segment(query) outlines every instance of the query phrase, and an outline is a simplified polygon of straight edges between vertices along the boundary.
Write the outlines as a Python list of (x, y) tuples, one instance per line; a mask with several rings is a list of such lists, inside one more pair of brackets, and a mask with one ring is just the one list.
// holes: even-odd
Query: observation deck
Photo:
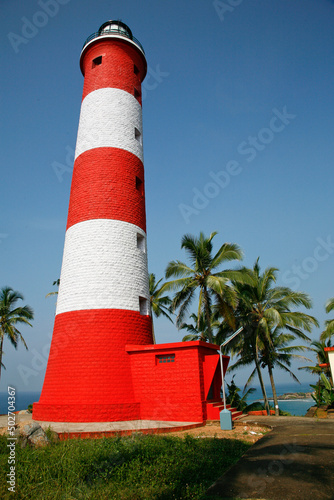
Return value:
[(111, 20), (106, 22), (100, 27), (98, 31), (90, 35), (85, 41), (82, 50), (83, 51), (88, 44), (97, 38), (104, 37), (124, 38), (132, 42), (137, 45), (145, 56), (145, 52), (140, 42), (133, 36), (131, 31), (129, 27), (124, 23), (120, 21), (115, 21)]

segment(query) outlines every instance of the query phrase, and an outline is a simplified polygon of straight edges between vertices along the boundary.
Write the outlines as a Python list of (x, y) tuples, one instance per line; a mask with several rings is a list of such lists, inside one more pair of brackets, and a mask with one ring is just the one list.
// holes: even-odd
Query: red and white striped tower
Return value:
[(143, 49), (126, 25), (119, 21), (108, 21), (85, 42), (79, 61), (84, 78), (83, 95), (77, 140), (59, 292), (53, 336), (43, 388), (39, 402), (34, 404), (33, 418), (37, 420), (62, 421), (109, 421), (140, 419), (139, 402), (135, 401), (128, 355), (125, 350), (126, 344), (152, 344), (146, 245), (146, 229), (142, 129), (141, 84), (146, 74), (147, 65)]

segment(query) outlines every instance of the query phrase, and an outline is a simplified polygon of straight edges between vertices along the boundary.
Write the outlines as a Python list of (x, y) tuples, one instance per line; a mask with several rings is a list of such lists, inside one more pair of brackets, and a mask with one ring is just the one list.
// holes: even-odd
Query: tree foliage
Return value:
[(17, 349), (19, 342), (22, 342), (26, 349), (28, 349), (27, 345), (21, 333), (17, 327), (20, 323), (32, 326), (30, 322), (34, 316), (33, 310), (28, 306), (17, 307), (17, 302), (20, 300), (24, 300), (24, 297), (18, 292), (9, 287), (3, 287), (0, 291), (0, 376), (1, 374), (1, 367), (4, 367), (2, 360), (4, 339), (7, 337), (13, 346)]
[(198, 238), (188, 234), (182, 238), (181, 247), (185, 251), (189, 261), (189, 265), (178, 260), (169, 262), (166, 271), (166, 278), (176, 278), (165, 283), (164, 289), (176, 292), (172, 302), (172, 310), (177, 312), (176, 324), (179, 328), (183, 323), (190, 306), (194, 300), (198, 290), (198, 305), (197, 309), (198, 327), (202, 312), (205, 316), (207, 331), (207, 335), (209, 342), (213, 341), (211, 321), (211, 309), (214, 297), (218, 298), (218, 302), (221, 308), (225, 313), (232, 312), (237, 302), (235, 290), (231, 285), (232, 280), (238, 281), (244, 279), (241, 271), (228, 269), (221, 270), (222, 265), (227, 262), (242, 259), (242, 253), (237, 244), (225, 243), (214, 254), (212, 240), (217, 233), (213, 231), (208, 238), (201, 232)]

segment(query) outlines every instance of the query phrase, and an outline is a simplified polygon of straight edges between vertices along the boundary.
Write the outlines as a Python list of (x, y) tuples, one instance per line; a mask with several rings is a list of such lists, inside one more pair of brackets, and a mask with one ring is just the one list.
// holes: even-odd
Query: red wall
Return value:
[(103, 309), (105, 310), (85, 310), (63, 313), (56, 316), (48, 363), (42, 393), (38, 403), (34, 403), (33, 416), (36, 420), (86, 422), (135, 420), (140, 419), (140, 402), (135, 399), (130, 371), (130, 360), (124, 345), (135, 340), (139, 344), (148, 344), (152, 342), (151, 327), (151, 318), (135, 311)]
[[(132, 378), (135, 397), (135, 401), (140, 402), (141, 414), (141, 420), (152, 420), (190, 422), (202, 422), (206, 420), (206, 399), (213, 381), (213, 398), (220, 398), (221, 374), (217, 346), (199, 341), (168, 344), (137, 346), (126, 346), (126, 350), (130, 356)], [(167, 356), (174, 355), (174, 362), (159, 363), (159, 356)], [(225, 356), (224, 370), (226, 370), (229, 358)]]
[[(76, 223), (97, 218), (120, 220), (135, 224), (146, 232), (145, 196), (144, 191), (144, 168), (141, 160), (131, 153), (121, 149), (105, 147), (86, 151), (75, 160), (72, 181), (67, 225), (67, 229)], [(136, 176), (143, 182), (142, 191), (136, 190)]]
[[(134, 47), (125, 39), (118, 41), (114, 38), (108, 39), (98, 38), (85, 48), (84, 55), (81, 59), (81, 67), (84, 78), (83, 99), (92, 91), (102, 88), (117, 88), (132, 94), (135, 86), (141, 94), (141, 83), (144, 79), (146, 74), (146, 60), (139, 50)], [(103, 63), (103, 72), (99, 71), (101, 66), (93, 66), (93, 59), (102, 55)], [(134, 73), (134, 65), (136, 65), (139, 71), (138, 75)], [(137, 99), (141, 104), (141, 96)]]

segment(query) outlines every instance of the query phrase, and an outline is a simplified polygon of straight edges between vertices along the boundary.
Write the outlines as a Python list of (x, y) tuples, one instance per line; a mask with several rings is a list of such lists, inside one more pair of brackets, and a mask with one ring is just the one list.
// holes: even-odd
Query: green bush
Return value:
[(311, 386), (314, 390), (314, 394), (312, 394), (312, 397), (315, 402), (317, 407), (323, 405), (334, 406), (334, 391), (330, 382), (323, 372), (321, 374), (317, 384)]
[(250, 388), (245, 392), (241, 393), (244, 395), (240, 396), (241, 388), (237, 387), (234, 381), (234, 374), (230, 383), (230, 384), (227, 383), (228, 394), (226, 398), (227, 405), (228, 404), (240, 411), (244, 411), (247, 406), (247, 402), (246, 401), (248, 396), (254, 392), (255, 390), (254, 388)]

